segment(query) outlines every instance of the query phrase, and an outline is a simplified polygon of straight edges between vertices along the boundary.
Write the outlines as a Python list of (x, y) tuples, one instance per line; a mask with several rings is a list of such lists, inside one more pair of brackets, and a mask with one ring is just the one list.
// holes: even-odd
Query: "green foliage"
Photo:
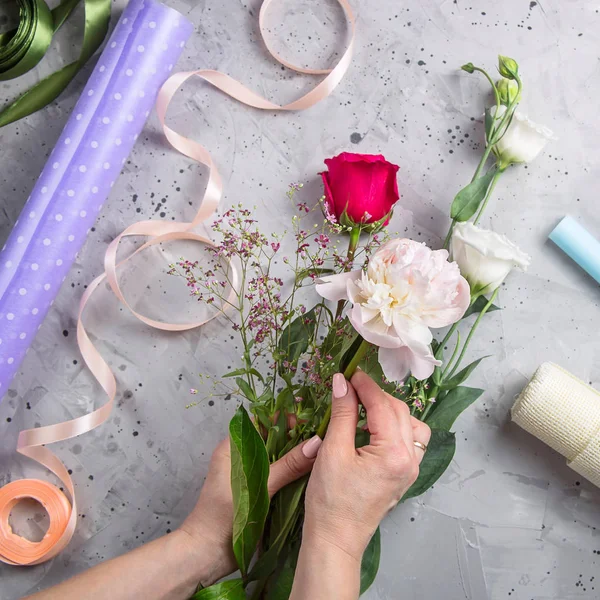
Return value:
[(243, 376), (248, 374), (252, 374), (262, 381), (264, 381), (263, 376), (256, 369), (252, 368), (248, 369), (249, 368), (241, 368), (236, 370), (235, 370), (225, 374), (223, 377), (224, 378)]
[[(488, 302), (488, 301), (483, 295), (478, 297), (474, 303), (469, 307), (463, 316), (463, 320), (474, 314), (479, 314), (484, 309)], [(493, 304), (487, 309), (487, 313), (497, 311), (501, 308)]]
[(432, 435), (426, 452), (419, 468), (419, 475), (417, 479), (405, 494), (401, 501), (405, 501), (409, 499), (420, 495), (424, 493), (438, 480), (448, 467), (454, 455), (456, 446), (455, 434), (447, 431), (432, 429)]
[(270, 461), (273, 462), (278, 458), (279, 454), (283, 449), (287, 442), (287, 420), (285, 411), (280, 410), (277, 418), (276, 425), (272, 425), (272, 422), (268, 427), (268, 434), (266, 444), (267, 453)]
[(242, 575), (245, 576), (263, 530), (269, 507), (269, 499), (267, 487), (269, 472), (269, 462), (266, 449), (262, 439), (243, 406), (240, 406), (231, 421), (229, 426), (231, 446), (231, 480), (234, 510), (233, 535), (233, 550)]
[(242, 579), (235, 579), (222, 582), (200, 590), (193, 595), (189, 600), (246, 600), (246, 597), (244, 589), (244, 583)]
[[(299, 359), (307, 350), (311, 341), (314, 337), (317, 324), (316, 312), (314, 308), (304, 314), (298, 316), (287, 325), (282, 332), (278, 344), (278, 350), (281, 356), (285, 358), (291, 364), (295, 365)], [(286, 370), (281, 366), (283, 359), (280, 363), (280, 372), (283, 376)]]
[(271, 513), (269, 523), (270, 527), (269, 536), (271, 541), (268, 548), (259, 558), (249, 574), (250, 581), (266, 578), (276, 569), (279, 557), (293, 528), (297, 522), (301, 512), (300, 502), (309, 478), (305, 476), (281, 489), (273, 500), (273, 509)]
[(443, 399), (426, 420), (426, 423), (433, 429), (449, 431), (452, 426), (459, 415), (482, 395), (483, 391), (482, 389), (460, 386), (454, 388), (445, 395)]
[(485, 197), (489, 186), (496, 172), (496, 168), (491, 168), (488, 172), (473, 181), (457, 193), (452, 203), (450, 213), (452, 219), (459, 222), (467, 221), (474, 216)]
[(300, 546), (299, 541), (294, 541), (288, 549), (285, 558), (270, 579), (266, 590), (265, 600), (288, 600), (291, 593)]
[(380, 562), (381, 549), (380, 530), (378, 527), (368, 545), (363, 555), (361, 564), (360, 583), (360, 595), (362, 595), (372, 584), (377, 574)]
[(250, 402), (256, 402), (256, 396), (253, 391), (249, 384), (245, 380), (238, 376), (235, 381), (238, 386), (240, 390), (244, 395)]
[(471, 363), (466, 367), (450, 378), (444, 381), (442, 386), (442, 390), (450, 390), (455, 388), (465, 381), (479, 364), (483, 360), (489, 356), (485, 356), (476, 360)]
[(338, 368), (339, 372), (344, 372), (347, 368), (350, 362), (357, 353), (361, 345), (362, 345), (363, 339), (359, 334), (353, 340), (349, 347), (343, 352)]

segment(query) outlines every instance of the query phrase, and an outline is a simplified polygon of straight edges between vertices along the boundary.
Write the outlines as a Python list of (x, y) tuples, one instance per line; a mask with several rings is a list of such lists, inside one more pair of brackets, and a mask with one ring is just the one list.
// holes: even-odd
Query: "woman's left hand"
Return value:
[[(231, 460), (229, 438), (219, 444), (213, 453), (208, 473), (196, 506), (180, 528), (189, 538), (192, 552), (196, 550), (203, 555), (201, 560), (206, 560), (205, 552), (208, 546), (214, 561), (213, 567), (207, 581), (201, 581), (202, 585), (206, 587), (236, 570), (237, 566), (232, 548), (233, 504), (231, 489), (230, 468)], [(309, 472), (312, 468), (321, 442), (320, 438), (315, 436), (292, 450), (270, 466), (268, 486), (270, 498), (283, 487)]]

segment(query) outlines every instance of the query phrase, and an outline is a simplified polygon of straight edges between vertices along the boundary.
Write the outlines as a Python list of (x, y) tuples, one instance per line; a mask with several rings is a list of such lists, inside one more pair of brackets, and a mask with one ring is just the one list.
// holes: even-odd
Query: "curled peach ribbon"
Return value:
[[(17, 442), (17, 451), (42, 465), (55, 474), (64, 485), (71, 499), (71, 504), (60, 489), (47, 482), (30, 479), (14, 481), (0, 489), (0, 561), (14, 565), (36, 565), (53, 558), (70, 542), (76, 526), (77, 510), (73, 483), (64, 463), (44, 445), (72, 438), (98, 427), (110, 417), (116, 393), (116, 380), (110, 368), (90, 340), (83, 324), (83, 312), (89, 300), (98, 286), (106, 280), (117, 297), (137, 319), (152, 327), (168, 331), (183, 331), (199, 327), (217, 315), (196, 322), (179, 324), (154, 320), (135, 311), (129, 304), (122, 293), (117, 276), (117, 268), (148, 247), (173, 240), (189, 240), (215, 247), (211, 240), (192, 231), (195, 227), (211, 218), (217, 209), (223, 193), (221, 178), (209, 152), (201, 145), (176, 132), (165, 124), (167, 109), (178, 88), (191, 77), (197, 76), (231, 97), (248, 106), (264, 110), (290, 111), (307, 109), (328, 96), (339, 83), (350, 65), (355, 36), (355, 18), (347, 0), (336, 0), (343, 9), (350, 25), (350, 42), (339, 62), (331, 69), (308, 69), (291, 64), (276, 53), (265, 37), (265, 20), (267, 9), (274, 0), (265, 0), (261, 7), (259, 18), (259, 26), (262, 38), (272, 57), (286, 67), (300, 73), (326, 76), (316, 87), (295, 101), (285, 105), (272, 103), (225, 74), (214, 70), (204, 70), (181, 72), (170, 77), (161, 88), (157, 97), (156, 110), (166, 138), (175, 149), (209, 169), (209, 179), (198, 212), (191, 222), (162, 223), (148, 220), (132, 224), (113, 240), (105, 253), (104, 272), (88, 286), (80, 302), (77, 326), (77, 340), (82, 357), (108, 397), (108, 401), (93, 412), (59, 424), (21, 431)], [(10, 510), (23, 498), (33, 498), (43, 505), (49, 515), (50, 526), (42, 541), (37, 543), (29, 541), (13, 533), (8, 521)], [(144, 236), (151, 239), (117, 264), (117, 249), (122, 238), (132, 236)], [(236, 268), (231, 264), (233, 295), (239, 279)]]

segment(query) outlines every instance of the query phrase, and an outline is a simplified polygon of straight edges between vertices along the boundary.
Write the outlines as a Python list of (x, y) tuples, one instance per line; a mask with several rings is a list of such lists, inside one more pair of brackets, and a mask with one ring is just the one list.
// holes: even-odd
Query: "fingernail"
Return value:
[(305, 457), (311, 459), (315, 458), (317, 455), (320, 447), (322, 443), (322, 439), (317, 435), (315, 435), (306, 442), (302, 447), (302, 451)]
[(344, 376), (340, 373), (336, 373), (333, 377), (333, 395), (335, 398), (339, 398), (343, 397), (347, 394), (348, 390), (347, 382)]

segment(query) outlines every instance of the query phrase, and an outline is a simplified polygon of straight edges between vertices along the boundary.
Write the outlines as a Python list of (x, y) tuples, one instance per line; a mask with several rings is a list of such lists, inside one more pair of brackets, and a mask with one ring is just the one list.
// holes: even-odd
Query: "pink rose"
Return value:
[(328, 170), (321, 174), (324, 185), (326, 212), (335, 217), (337, 222), (346, 226), (353, 226), (357, 224), (374, 224), (378, 226), (386, 226), (392, 215), (392, 210), (399, 197), (396, 175), (399, 167), (386, 161), (382, 155), (368, 155), (349, 153), (342, 153), (336, 157), (324, 160)]
[(461, 319), (470, 304), (470, 291), (468, 283), (461, 275), (456, 263), (448, 261), (448, 252), (444, 250), (433, 251), (424, 244), (407, 239), (393, 239), (380, 248), (371, 258), (366, 273), (360, 270), (322, 278), (316, 288), (318, 293), (328, 300), (337, 301), (343, 299), (348, 300), (352, 306), (348, 316), (356, 331), (367, 341), (379, 347), (378, 358), (387, 379), (391, 381), (402, 381), (409, 372), (417, 379), (426, 379), (432, 374), (435, 367), (441, 364), (434, 356), (431, 349), (432, 335), (430, 328), (441, 328), (452, 324)]

